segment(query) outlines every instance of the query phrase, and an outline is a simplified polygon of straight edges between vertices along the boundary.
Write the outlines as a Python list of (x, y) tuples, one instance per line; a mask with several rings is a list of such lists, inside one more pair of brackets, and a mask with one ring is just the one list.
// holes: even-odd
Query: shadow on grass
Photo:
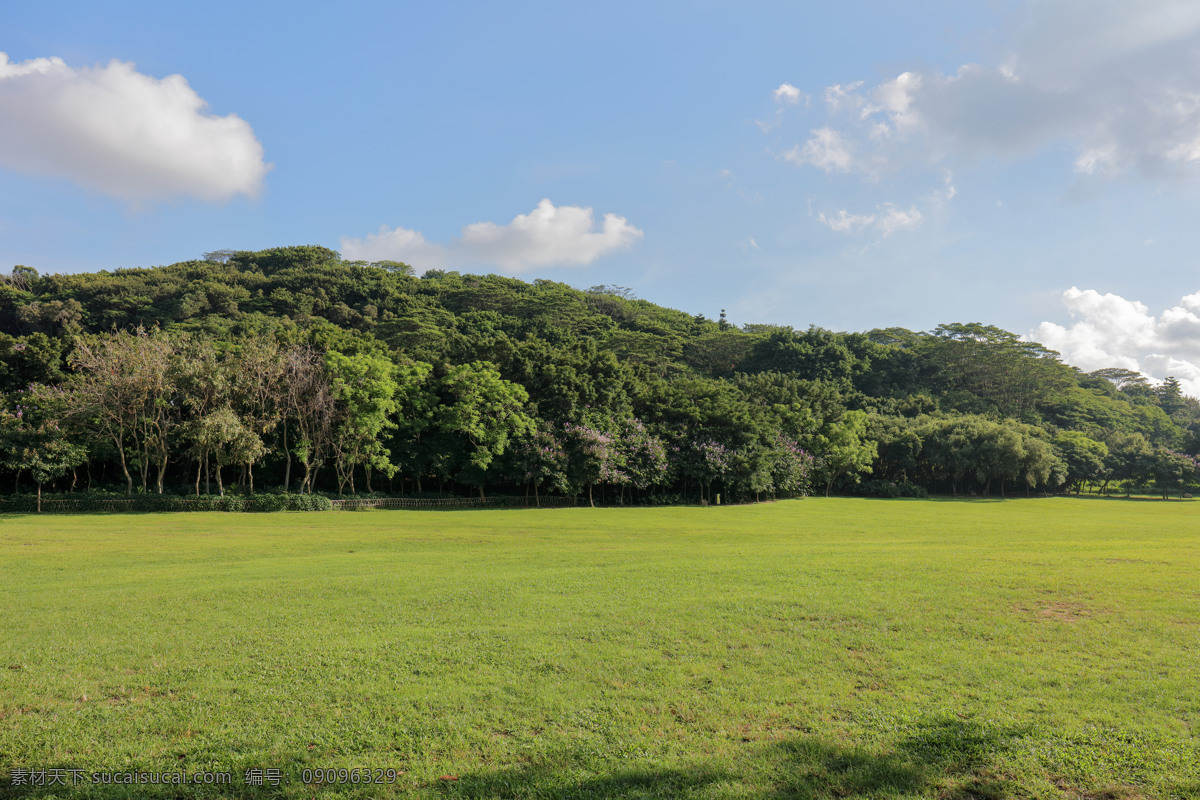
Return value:
[(1080, 495), (1059, 495), (1063, 497), (1081, 501), (1096, 501), (1119, 502), (1146, 503), (1182, 502), (1192, 502), (1194, 498), (1181, 498), (1176, 495), (1165, 499), (1160, 495), (1108, 495), (1082, 494)]
[(1170, 497), (1165, 500), (1159, 495), (1152, 496), (1140, 495), (1127, 496), (1123, 495), (1069, 494), (1038, 494), (1026, 497), (1022, 494), (1013, 493), (1006, 496), (1000, 496), (996, 494), (972, 496), (962, 495), (933, 495), (923, 498), (889, 498), (865, 497), (861, 499), (890, 503), (904, 502), (919, 503), (955, 503), (968, 504), (1002, 503), (1008, 501), (1030, 501), (1056, 499), (1069, 499), (1079, 501), (1128, 502), (1136, 503), (1193, 502), (1196, 498), (1181, 498), (1176, 495)]
[(1009, 743), (1025, 731), (994, 728), (956, 719), (938, 719), (921, 726), (917, 733), (898, 742), (892, 751), (880, 753), (863, 748), (838, 746), (810, 736), (767, 745), (751, 745), (746, 760), (754, 764), (754, 774), (742, 775), (706, 767), (623, 770), (603, 775), (579, 776), (588, 770), (539, 765), (470, 774), (433, 784), (445, 797), (511, 800), (519, 798), (568, 798), (572, 800), (615, 798), (622, 800), (729, 796), (765, 798), (769, 800), (825, 800), (834, 798), (935, 796), (951, 800), (1000, 800), (1015, 796), (1016, 784), (992, 770), (997, 756), (1009, 748)]
[[(468, 773), (406, 787), (422, 796), (508, 800), (545, 798), (634, 800), (732, 797), (771, 800), (833, 800), (837, 798), (938, 798), (942, 800), (1011, 800), (1036, 794), (1047, 786), (1023, 785), (1019, 777), (1002, 773), (1001, 759), (1028, 730), (994, 726), (956, 718), (939, 717), (921, 723), (887, 749), (838, 744), (808, 736), (767, 743), (748, 743), (728, 761), (732, 766), (724, 769), (695, 762), (669, 767), (631, 767), (605, 770), (616, 759), (560, 751), (554, 761)], [(14, 787), (0, 779), (0, 798), (90, 798), (96, 800), (124, 800), (128, 798), (235, 798), (250, 799), (318, 797), (326, 793), (321, 787), (305, 786), (285, 773), (280, 787), (246, 786), (237, 774), (231, 786), (154, 787), (82, 786), (73, 787)], [(340, 797), (397, 796), (387, 787), (326, 786)], [(1134, 800), (1142, 794), (1059, 787), (1089, 800)], [(1200, 787), (1190, 784), (1174, 787), (1183, 796)]]
[(1012, 796), (1015, 784), (994, 771), (997, 757), (1009, 749), (1012, 740), (1024, 734), (1024, 730), (998, 728), (960, 719), (940, 718), (921, 724), (917, 732), (897, 742), (892, 751), (880, 753), (858, 748), (845, 748), (810, 738), (780, 744), (788, 774), (775, 796), (781, 798), (883, 797), (892, 796), (931, 795), (953, 800), (998, 800)]

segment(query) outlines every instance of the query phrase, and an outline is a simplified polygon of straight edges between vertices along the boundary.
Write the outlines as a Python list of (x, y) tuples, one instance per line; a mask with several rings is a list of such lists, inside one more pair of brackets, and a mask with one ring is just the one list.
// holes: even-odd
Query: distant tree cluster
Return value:
[(418, 278), (404, 264), (347, 262), (323, 247), (307, 246), (253, 252), (221, 251), (167, 267), (45, 277), (22, 265), (0, 281), (0, 479), (13, 488), (107, 488), (132, 493), (376, 492), (551, 493), (607, 502), (712, 502), (852, 491), (879, 495), (1040, 493), (1138, 487), (1183, 491), (1196, 481), (1200, 405), (1171, 378), (1158, 387), (1127, 369), (1080, 373), (1037, 344), (979, 323), (943, 325), (928, 333), (891, 328), (858, 333), (730, 323), (661, 308), (616, 285), (581, 291), (553, 282), (431, 271)]

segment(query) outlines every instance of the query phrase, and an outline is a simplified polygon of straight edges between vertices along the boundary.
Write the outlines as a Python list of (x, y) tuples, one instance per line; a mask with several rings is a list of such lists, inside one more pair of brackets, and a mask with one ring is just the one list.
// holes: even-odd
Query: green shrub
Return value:
[(902, 497), (917, 498), (928, 497), (928, 491), (922, 486), (907, 482), (896, 482), (876, 479), (864, 481), (858, 486), (858, 493), (869, 497), (892, 498)]
[(289, 510), (289, 496), (281, 494), (257, 494), (248, 500), (246, 506), (246, 511), (255, 512), (272, 512)]
[(302, 495), (288, 495), (289, 501), (288, 510), (305, 511), (323, 511), (332, 510), (332, 503), (329, 498), (321, 495), (309, 494)]
[[(143, 513), (220, 511), (233, 512), (325, 511), (333, 509), (330, 499), (322, 495), (268, 494), (257, 494), (251, 497), (234, 494), (222, 496), (200, 495), (139, 494), (128, 497), (121, 493), (97, 491), (68, 494), (43, 494), (43, 511), (52, 513), (64, 511), (90, 513), (111, 511)], [(32, 513), (37, 511), (37, 494), (22, 493), (9, 495), (0, 495), (0, 513)]]

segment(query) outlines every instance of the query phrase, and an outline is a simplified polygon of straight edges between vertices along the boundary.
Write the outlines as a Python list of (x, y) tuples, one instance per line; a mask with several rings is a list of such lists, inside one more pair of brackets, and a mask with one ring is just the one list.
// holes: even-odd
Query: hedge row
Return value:
[[(202, 511), (248, 512), (303, 511), (323, 511), (332, 509), (331, 501), (322, 495), (274, 494), (212, 496), (142, 495), (128, 497), (105, 494), (88, 494), (65, 497), (43, 495), (42, 512), (179, 512)], [(37, 495), (22, 494), (0, 497), (0, 512), (16, 512), (25, 513), (37, 511)]]

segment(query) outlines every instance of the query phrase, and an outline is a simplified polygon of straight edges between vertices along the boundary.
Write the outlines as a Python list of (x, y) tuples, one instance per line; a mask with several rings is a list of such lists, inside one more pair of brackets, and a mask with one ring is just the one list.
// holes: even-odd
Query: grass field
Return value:
[[(814, 499), (739, 507), (352, 513), (0, 516), (0, 797), (320, 797), (1022, 798), (1200, 798), (1200, 504), (1088, 499), (901, 501)], [(223, 786), (10, 786), (9, 773), (21, 769), (162, 772), (228, 771), (233, 782)], [(327, 769), (369, 768), (373, 784), (315, 780)], [(279, 786), (245, 784), (247, 769), (279, 770)]]

